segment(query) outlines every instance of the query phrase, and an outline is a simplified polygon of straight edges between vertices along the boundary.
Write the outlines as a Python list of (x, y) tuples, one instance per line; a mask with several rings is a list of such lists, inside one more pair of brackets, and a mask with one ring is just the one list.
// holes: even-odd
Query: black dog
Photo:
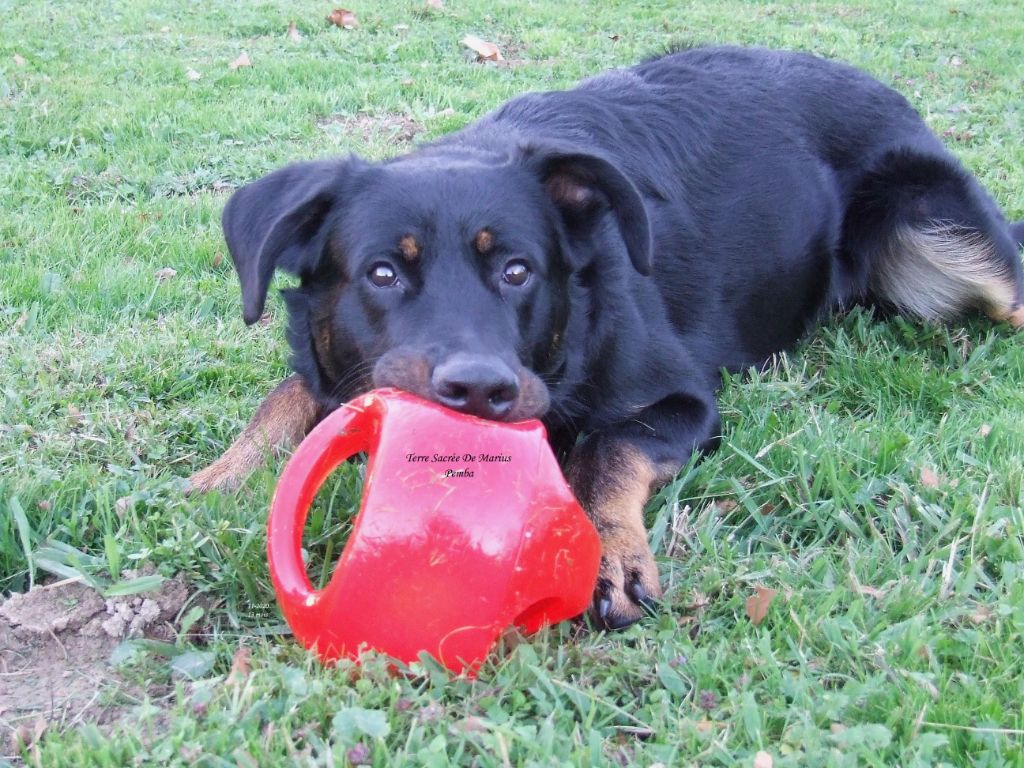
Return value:
[(938, 141), (903, 97), (857, 70), (798, 53), (708, 47), (680, 52), (590, 79), (571, 91), (523, 95), (456, 134), (379, 165), (352, 158), (292, 165), (237, 191), (224, 210), (224, 231), (241, 283), (246, 323), (259, 319), (276, 268), (299, 275), (302, 287), (285, 292), (294, 375), (277, 387), (227, 454), (192, 479), (195, 488), (229, 487), (262, 460), (267, 445), (297, 441), (322, 415), (367, 388), (392, 385), (492, 420), (545, 419), (555, 446), (568, 454), (568, 479), (602, 535), (604, 554), (592, 613), (609, 628), (634, 622), (660, 593), (657, 569), (647, 543), (641, 512), (652, 489), (672, 477), (694, 452), (712, 448), (720, 429), (714, 396), (720, 368), (741, 369), (788, 348), (828, 312), (863, 302), (931, 321), (978, 309), (994, 319), (1024, 325), (1024, 284), (1018, 251), (1024, 224), (1008, 225), (989, 196)]

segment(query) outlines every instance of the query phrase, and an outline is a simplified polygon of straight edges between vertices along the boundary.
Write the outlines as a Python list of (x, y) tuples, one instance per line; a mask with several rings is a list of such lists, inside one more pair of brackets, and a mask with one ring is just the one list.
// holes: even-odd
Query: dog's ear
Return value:
[(222, 223), (226, 241), (240, 281), (243, 303), (243, 318), (247, 325), (261, 318), (270, 281), (276, 268), (301, 276), (316, 270), (324, 254), (328, 236), (327, 218), (330, 211), (344, 196), (357, 160), (347, 159), (292, 164), (236, 190), (223, 211)]
[(539, 175), (549, 196), (561, 213), (571, 233), (585, 233), (597, 226), (605, 213), (613, 214), (633, 267), (642, 274), (649, 275), (652, 269), (652, 247), (650, 223), (640, 195), (633, 183), (611, 162), (599, 156), (557, 146), (525, 146), (522, 151), (525, 163)]

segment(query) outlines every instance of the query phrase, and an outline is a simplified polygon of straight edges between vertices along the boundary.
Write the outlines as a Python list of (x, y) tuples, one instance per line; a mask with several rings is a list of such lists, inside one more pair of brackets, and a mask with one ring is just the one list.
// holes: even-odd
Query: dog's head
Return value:
[(322, 400), (335, 405), (370, 387), (395, 386), (458, 410), (497, 420), (518, 420), (545, 414), (552, 392), (566, 376), (566, 334), (586, 331), (588, 317), (571, 322), (581, 300), (572, 298), (605, 272), (632, 267), (645, 274), (651, 269), (650, 227), (635, 186), (611, 163), (599, 156), (550, 147), (519, 147), (504, 156), (442, 146), (425, 149), (384, 164), (370, 164), (354, 158), (291, 165), (238, 190), (224, 209), (224, 232), (241, 284), (245, 321), (251, 324), (261, 317), (270, 281), (276, 268), (300, 276), (300, 287), (284, 291), (290, 317), (289, 335), (293, 365)]

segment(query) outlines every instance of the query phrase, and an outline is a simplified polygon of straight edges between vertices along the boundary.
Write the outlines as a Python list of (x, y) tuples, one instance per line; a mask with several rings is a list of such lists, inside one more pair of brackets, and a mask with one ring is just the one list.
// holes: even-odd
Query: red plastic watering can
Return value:
[[(377, 390), (335, 410), (309, 434), (286, 465), (274, 495), (268, 525), (268, 551), (271, 576), (283, 614), (300, 642), (327, 662), (371, 647), (404, 662), (414, 661), (425, 650), (454, 672), (474, 672), (504, 630), (515, 625), (527, 633), (582, 613), (592, 598), (600, 557), (600, 543), (596, 531), (573, 496), (546, 441), (544, 427), (537, 421), (499, 423), (457, 413), (398, 390)], [(327, 587), (314, 591), (301, 559), (302, 533), (309, 507), (325, 478), (344, 460), (360, 451), (369, 454), (361, 506), (348, 541)]]

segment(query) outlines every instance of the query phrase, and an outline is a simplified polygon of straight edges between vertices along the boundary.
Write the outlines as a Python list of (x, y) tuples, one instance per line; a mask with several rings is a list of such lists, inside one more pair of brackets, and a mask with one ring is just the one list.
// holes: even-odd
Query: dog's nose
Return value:
[(516, 376), (509, 366), (495, 356), (460, 354), (452, 356), (434, 369), (431, 384), (436, 400), (451, 409), (495, 420), (503, 419), (512, 409), (519, 395), (519, 384)]

